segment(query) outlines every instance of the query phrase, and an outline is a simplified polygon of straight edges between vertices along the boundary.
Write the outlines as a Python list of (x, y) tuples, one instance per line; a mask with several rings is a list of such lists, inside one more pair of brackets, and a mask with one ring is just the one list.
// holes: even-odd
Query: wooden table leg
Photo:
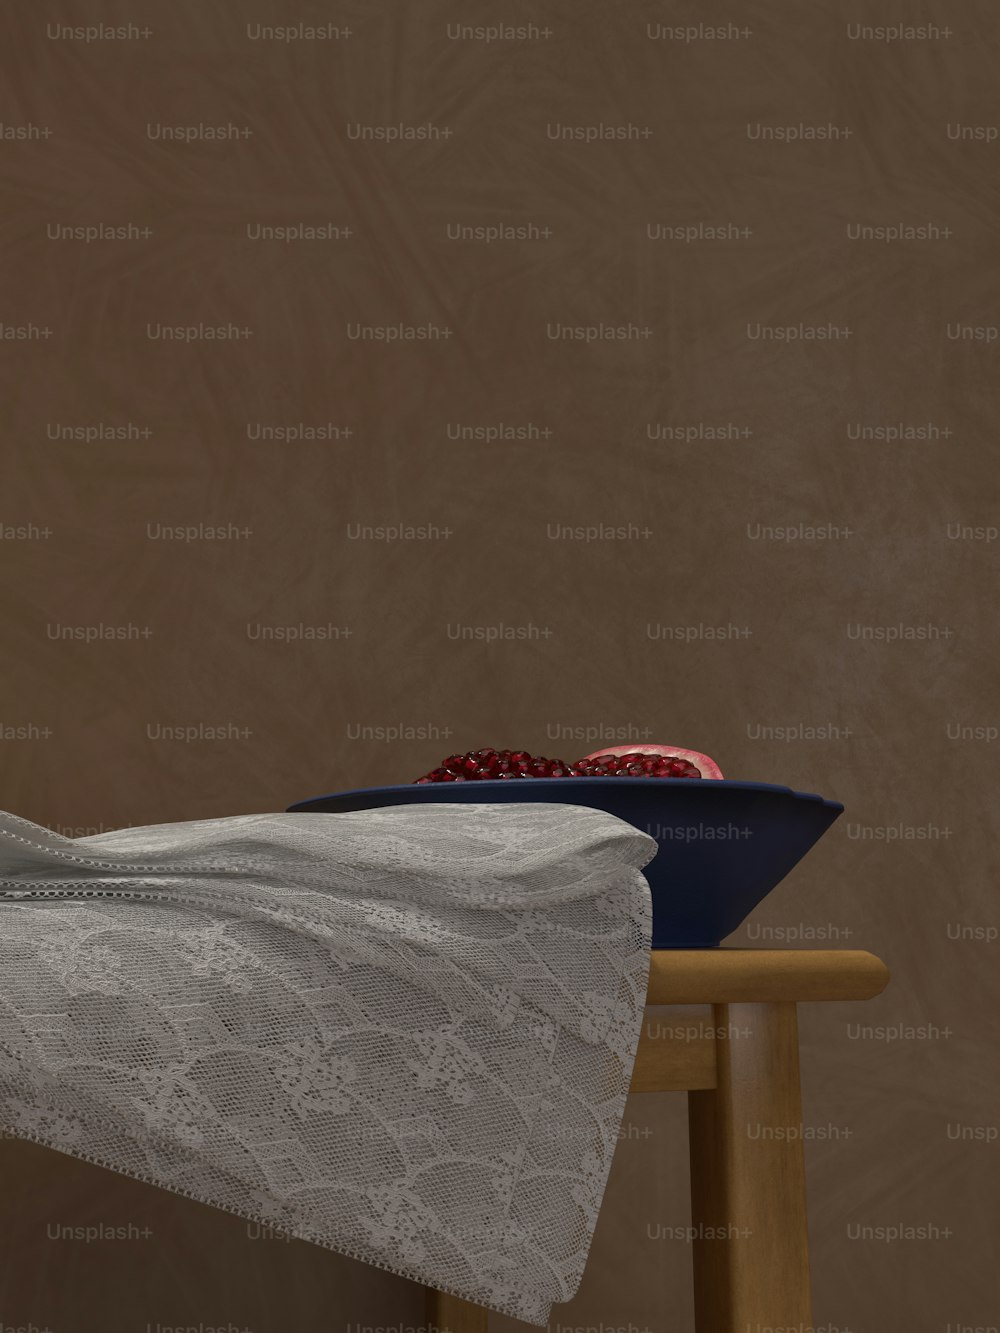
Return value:
[(486, 1308), (467, 1301), (457, 1296), (428, 1288), (426, 1292), (426, 1317), (429, 1333), (483, 1333), (487, 1333), (489, 1312)]
[(712, 1018), (717, 1030), (717, 1087), (688, 1093), (691, 1177), (695, 1305), (697, 1333), (751, 1333), (758, 1327), (808, 1328), (812, 1324), (796, 1004), (788, 1002), (714, 1005)]

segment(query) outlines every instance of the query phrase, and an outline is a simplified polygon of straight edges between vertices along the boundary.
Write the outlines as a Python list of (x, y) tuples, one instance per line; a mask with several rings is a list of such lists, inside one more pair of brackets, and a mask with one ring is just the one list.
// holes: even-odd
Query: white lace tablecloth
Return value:
[(651, 894), (641, 871), (657, 850), (652, 838), (602, 811), (560, 804), (464, 805), (440, 803), (343, 814), (262, 814), (132, 828), (72, 840), (0, 811), (0, 1125), (15, 1134), (192, 1198), (529, 1322), (546, 1324), (552, 1303), (570, 1299), (581, 1281), (619, 1132), (642, 1022), (651, 938)]

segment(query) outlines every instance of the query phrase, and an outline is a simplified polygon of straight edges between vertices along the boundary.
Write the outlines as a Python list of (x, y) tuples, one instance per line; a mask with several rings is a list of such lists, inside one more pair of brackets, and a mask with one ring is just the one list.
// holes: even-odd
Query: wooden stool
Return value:
[[(890, 979), (885, 963), (869, 952), (849, 950), (749, 950), (723, 947), (703, 950), (654, 950), (651, 955), (645, 1018), (629, 1092), (688, 1091), (692, 1227), (709, 1235), (693, 1241), (694, 1295), (697, 1333), (733, 1333), (759, 1325), (809, 1328), (812, 1324), (803, 1141), (801, 1137), (749, 1137), (747, 1125), (800, 1127), (802, 1121), (796, 1004), (800, 1002), (862, 1000), (879, 995)], [(486, 1333), (489, 1310), (457, 1297), (427, 1289), (427, 1320), (445, 1333)], [(650, 1006), (672, 1006), (668, 1014), (652, 1015)], [(731, 1239), (710, 1239), (721, 1231)]]

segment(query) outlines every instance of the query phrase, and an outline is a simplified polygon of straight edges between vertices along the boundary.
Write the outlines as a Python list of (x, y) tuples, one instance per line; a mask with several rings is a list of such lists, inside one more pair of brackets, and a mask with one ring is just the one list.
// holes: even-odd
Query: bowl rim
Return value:
[[(530, 782), (535, 789), (556, 788), (561, 790), (592, 789), (597, 784), (604, 786), (611, 784), (613, 790), (651, 784), (679, 786), (689, 789), (709, 790), (713, 788), (775, 793), (795, 799), (817, 802), (840, 813), (844, 812), (844, 803), (810, 792), (802, 792), (784, 785), (736, 779), (671, 778), (628, 776), (616, 777), (578, 776), (549, 778), (476, 780), (462, 784), (488, 792), (500, 789), (509, 789), (512, 781), (520, 783)], [(287, 807), (286, 812), (307, 812), (295, 808), (331, 800), (395, 794), (419, 787), (422, 792), (432, 787), (452, 788), (452, 783), (411, 783), (343, 790), (302, 799)]]

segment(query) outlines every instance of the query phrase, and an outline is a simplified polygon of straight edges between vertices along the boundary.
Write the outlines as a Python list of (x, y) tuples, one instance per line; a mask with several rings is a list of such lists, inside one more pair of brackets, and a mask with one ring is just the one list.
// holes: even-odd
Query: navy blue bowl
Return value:
[(643, 871), (650, 885), (653, 909), (652, 948), (717, 947), (790, 872), (843, 811), (843, 804), (781, 786), (733, 780), (581, 777), (413, 784), (358, 790), (312, 798), (289, 806), (286, 813), (339, 813), (426, 802), (498, 803), (532, 801), (599, 808), (653, 836), (660, 850)]

